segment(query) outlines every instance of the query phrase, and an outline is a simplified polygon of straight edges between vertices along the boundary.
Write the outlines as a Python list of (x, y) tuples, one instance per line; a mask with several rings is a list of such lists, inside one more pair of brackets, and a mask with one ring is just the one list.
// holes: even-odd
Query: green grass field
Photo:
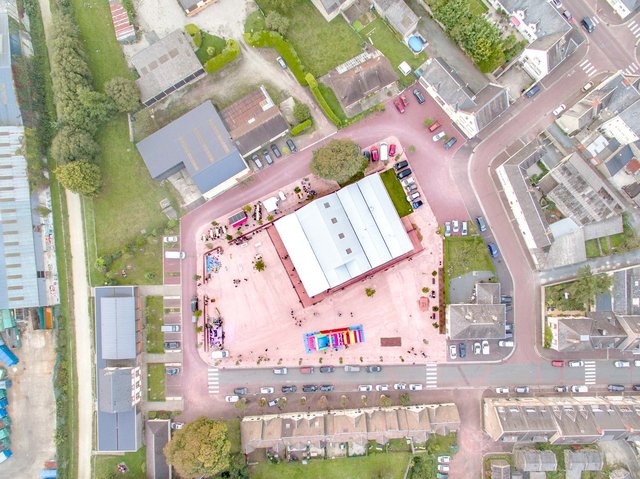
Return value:
[(490, 271), (495, 273), (495, 269), (492, 262), (485, 244), (481, 237), (478, 236), (454, 237), (445, 238), (444, 249), (444, 259), (445, 271), (447, 274), (447, 281), (473, 271)]
[(597, 239), (593, 239), (585, 242), (585, 244), (586, 254), (588, 258), (591, 258), (600, 256), (600, 251), (598, 245), (598, 241)]
[(348, 119), (342, 108), (335, 94), (332, 89), (323, 83), (319, 82), (318, 87), (324, 98), (331, 109), (341, 121), (345, 122)]
[(400, 217), (404, 217), (413, 212), (411, 205), (406, 201), (406, 193), (396, 176), (394, 169), (389, 169), (380, 174), (380, 176), (385, 186)]
[(323, 479), (327, 478), (338, 479), (361, 479), (380, 478), (399, 479), (403, 478), (406, 467), (411, 455), (404, 453), (390, 453), (388, 454), (377, 454), (369, 456), (328, 460), (312, 460), (306, 465), (299, 463), (287, 463), (273, 464), (265, 462), (258, 465), (251, 477), (255, 479)]
[(226, 45), (226, 40), (218, 36), (210, 34), (204, 31), (201, 31), (202, 38), (202, 42), (200, 48), (196, 51), (196, 55), (201, 63), (203, 64), (212, 57), (207, 51), (209, 47), (213, 47), (215, 50), (214, 56), (221, 53)]
[(146, 296), (145, 301), (146, 339), (146, 351), (149, 353), (164, 353), (164, 335), (161, 331), (161, 327), (163, 323), (163, 298), (160, 296)]
[[(146, 475), (146, 448), (142, 447), (140, 450), (134, 453), (126, 453), (123, 455), (114, 456), (104, 455), (98, 455), (94, 456), (95, 472), (95, 479), (110, 479), (114, 478), (139, 479), (145, 479)], [(128, 472), (124, 474), (117, 472), (117, 464), (124, 463), (128, 468)]]
[(147, 369), (148, 367), (147, 385), (148, 389), (147, 394), (147, 399), (150, 401), (164, 401), (165, 397), (165, 364), (148, 364)]

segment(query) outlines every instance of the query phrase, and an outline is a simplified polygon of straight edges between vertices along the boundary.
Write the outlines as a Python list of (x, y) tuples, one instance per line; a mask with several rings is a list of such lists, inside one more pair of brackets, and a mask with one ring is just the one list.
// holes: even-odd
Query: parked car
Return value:
[(490, 349), (488, 340), (483, 340), (481, 344), (482, 346), (482, 353), (483, 355), (487, 355), (490, 354)]
[(458, 220), (453, 220), (452, 223), (452, 229), (453, 233), (458, 233), (459, 231), (459, 224)]
[(437, 461), (438, 459), (438, 463), (443, 464), (449, 464), (451, 459), (450, 456), (446, 456), (442, 455), (444, 456), (438, 456)]
[(433, 132), (437, 130), (437, 129), (441, 127), (441, 125), (438, 121), (434, 121), (428, 128), (429, 132)]
[(492, 258), (496, 258), (499, 254), (497, 246), (495, 243), (489, 243), (487, 246), (489, 253)]
[(282, 69), (287, 69), (287, 65), (284, 59), (280, 56), (276, 58), (277, 62), (278, 62)]
[(276, 158), (280, 158), (282, 155), (281, 151), (279, 149), (276, 144), (271, 144), (271, 149)]
[(404, 103), (399, 99), (401, 98), (396, 98), (393, 102), (394, 105), (398, 112), (402, 114), (405, 113), (405, 107)]
[(246, 395), (248, 392), (248, 388), (244, 387), (234, 388), (234, 394), (239, 396)]
[(408, 162), (403, 160), (395, 164), (393, 167), (396, 172), (401, 170), (409, 166)]
[(566, 109), (566, 105), (565, 104), (561, 104), (555, 109), (552, 112), (554, 116), (558, 116)]
[(527, 394), (530, 392), (530, 388), (527, 386), (519, 386), (515, 387), (515, 392), (519, 394)]
[(480, 217), (476, 217), (476, 221), (478, 225), (480, 232), (485, 232), (487, 228), (484, 218), (481, 215)]
[(573, 18), (571, 13), (567, 10), (564, 10), (562, 14), (565, 19), (570, 23), (572, 23), (573, 22)]
[(608, 391), (613, 392), (622, 392), (626, 389), (625, 388), (623, 385), (611, 384), (609, 385), (608, 386)]
[(560, 360), (553, 360), (551, 363), (553, 367), (564, 367), (565, 364), (564, 361)]
[(316, 385), (303, 385), (303, 389), (302, 387), (303, 392), (317, 392), (318, 388)]
[(194, 296), (191, 301), (191, 308), (192, 312), (195, 312), (198, 308), (198, 297), (196, 296)]
[(457, 357), (457, 347), (453, 344), (449, 346), (449, 351), (450, 359), (456, 359)]
[(272, 387), (261, 387), (260, 392), (262, 394), (273, 394), (275, 391), (276, 390)]
[(380, 160), (384, 162), (388, 161), (389, 157), (389, 148), (387, 143), (383, 142), (381, 142), (379, 146), (380, 152)]
[(425, 98), (419, 89), (414, 89), (413, 91), (413, 95), (417, 98), (416, 99), (420, 105), (421, 104), (425, 102)]
[(176, 367), (166, 367), (165, 369), (165, 373), (170, 376), (171, 376), (179, 374), (180, 370), (180, 368)]
[(358, 391), (363, 392), (368, 392), (373, 390), (373, 386), (371, 385), (359, 385), (358, 387)]
[(419, 200), (412, 203), (412, 205), (413, 209), (417, 209), (423, 205), (423, 201), (421, 200)]
[(632, 389), (635, 391), (640, 391), (640, 385), (634, 385), (633, 384)]
[(240, 397), (236, 395), (227, 395), (229, 396), (225, 396), (225, 401), (229, 403), (234, 403), (239, 401), (240, 399)]
[(376, 391), (388, 391), (389, 389), (389, 385), (387, 384), (379, 384), (375, 386)]
[(325, 392), (329, 392), (334, 390), (334, 386), (332, 385), (321, 385), (320, 388), (321, 391)]
[(449, 472), (449, 465), (445, 464), (439, 464), (437, 469), (438, 469), (439, 472)]
[(296, 152), (297, 150), (296, 146), (292, 139), (288, 139), (287, 138), (286, 143), (288, 147), (291, 152)]
[(184, 427), (184, 423), (182, 422), (172, 422), (171, 425), (171, 429), (175, 430), (179, 430), (183, 428)]
[(370, 151), (371, 152), (371, 156), (373, 162), (378, 161), (379, 157), (379, 155), (377, 147), (372, 147)]
[(393, 385), (394, 390), (404, 390), (407, 388), (407, 384), (405, 383), (397, 383)]
[(273, 160), (270, 155), (268, 150), (266, 149), (265, 148), (262, 152), (263, 157), (264, 155), (265, 160), (268, 165), (272, 165), (273, 164)]
[(415, 184), (415, 181), (413, 177), (409, 177), (401, 181), (402, 186), (406, 187), (412, 184)]
[(555, 7), (559, 9), (563, 7), (562, 6), (561, 0), (552, 0), (552, 2)]
[(593, 82), (589, 82), (583, 86), (581, 90), (583, 91), (581, 92), (586, 92), (592, 88), (594, 84)]
[(178, 241), (178, 236), (166, 236), (163, 238), (163, 242), (166, 243), (177, 243)]
[(375, 373), (383, 371), (381, 366), (367, 366), (366, 368), (366, 372), (371, 373)]
[(572, 368), (577, 367), (584, 367), (584, 361), (580, 360), (570, 360), (572, 361), (568, 361), (567, 365)]
[(421, 196), (419, 192), (415, 192), (408, 195), (406, 196), (406, 200), (411, 203), (411, 202)]
[(514, 347), (514, 342), (511, 340), (501, 340), (498, 342), (498, 346), (501, 347), (510, 347), (510, 348)]
[(444, 147), (446, 151), (447, 150), (453, 147), (457, 141), (457, 139), (456, 137), (452, 137), (444, 143)]
[(359, 372), (361, 368), (358, 366), (347, 365), (345, 366), (344, 367), (344, 371), (347, 372)]
[(323, 366), (319, 368), (320, 373), (333, 373), (335, 370), (336, 369), (332, 366)]
[(165, 333), (176, 332), (180, 332), (181, 328), (182, 327), (178, 324), (169, 324), (165, 325), (161, 325), (161, 332)]
[(288, 369), (285, 367), (281, 368), (275, 368), (273, 369), (273, 373), (279, 375), (285, 375), (288, 373)]
[(390, 144), (389, 147), (389, 156), (394, 156), (396, 153), (396, 145), (394, 144)]
[(314, 368), (312, 367), (301, 367), (300, 369), (300, 373), (303, 374), (313, 374), (314, 372)]
[(262, 163), (259, 158), (257, 154), (253, 154), (251, 158), (257, 167), (258, 169), (262, 169), (263, 167)]
[(565, 393), (569, 391), (569, 387), (567, 386), (555, 386), (554, 389), (555, 392), (561, 393)]
[(409, 390), (414, 391), (418, 391), (423, 389), (423, 385), (419, 383), (414, 383), (409, 385)]
[(498, 394), (508, 394), (510, 391), (511, 390), (507, 387), (497, 387), (494, 391)]
[(398, 179), (402, 179), (408, 176), (412, 173), (411, 169), (407, 168), (407, 169), (401, 171), (396, 175)]
[(297, 387), (294, 385), (285, 385), (281, 387), (281, 391), (284, 393), (294, 393), (297, 391)]
[(481, 354), (481, 343), (476, 341), (473, 345), (473, 353), (474, 355), (478, 355)]
[(442, 131), (438, 133), (434, 135), (433, 135), (432, 139), (435, 143), (436, 142), (440, 140), (446, 136), (446, 132)]
[(630, 367), (630, 362), (626, 360), (619, 360), (614, 362), (614, 366), (617, 368), (626, 368)]
[(513, 328), (513, 323), (506, 323), (505, 326), (505, 331), (507, 332), (511, 332), (512, 334)]
[(634, 360), (634, 366), (636, 367), (640, 367), (640, 360), (636, 360), (638, 359)]
[(447, 237), (451, 236), (451, 223), (449, 222), (445, 222), (445, 227), (444, 236)]
[(165, 350), (176, 350), (180, 349), (180, 342), (178, 341), (166, 341), (165, 340), (164, 345)]
[(371, 154), (369, 150), (364, 150), (363, 152), (363, 156), (365, 157), (367, 161), (371, 161)]
[(409, 185), (406, 187), (405, 188), (408, 193), (410, 193), (417, 190), (418, 186), (414, 183), (414, 184)]
[(585, 385), (573, 385), (575, 386), (571, 386), (571, 392), (576, 393), (584, 393), (588, 392), (588, 387)]
[(273, 399), (267, 402), (270, 407), (274, 407), (277, 406), (280, 399), (285, 399), (283, 398), (275, 398), (277, 399)]
[(581, 24), (589, 34), (593, 32), (595, 28), (595, 24), (593, 22), (590, 18), (591, 17), (585, 17), (581, 20)]
[(465, 358), (466, 356), (466, 347), (464, 343), (460, 343), (459, 346), (459, 357), (461, 358)]
[(467, 221), (462, 221), (461, 225), (462, 225), (461, 231), (461, 235), (463, 236), (467, 236), (468, 234), (468, 225)]

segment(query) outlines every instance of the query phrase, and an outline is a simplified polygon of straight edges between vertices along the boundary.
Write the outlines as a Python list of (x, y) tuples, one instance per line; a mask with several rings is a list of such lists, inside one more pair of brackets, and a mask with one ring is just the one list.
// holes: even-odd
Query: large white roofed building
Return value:
[(312, 297), (346, 282), (411, 251), (414, 247), (378, 174), (369, 176), (334, 193), (319, 199), (274, 223), (308, 295)]

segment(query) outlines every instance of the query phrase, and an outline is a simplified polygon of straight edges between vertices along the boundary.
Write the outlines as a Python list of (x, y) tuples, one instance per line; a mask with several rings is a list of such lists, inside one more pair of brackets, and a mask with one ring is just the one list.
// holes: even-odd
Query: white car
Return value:
[(387, 391), (389, 390), (389, 386), (386, 384), (379, 384), (375, 386), (376, 391)]
[(289, 372), (288, 371), (286, 367), (284, 368), (275, 368), (273, 369), (273, 373), (277, 375), (285, 375)]
[(640, 360), (634, 360), (634, 366), (639, 367), (640, 367)]
[(261, 387), (260, 392), (262, 394), (270, 394), (274, 393), (275, 389), (272, 387)]
[(487, 355), (490, 354), (490, 349), (489, 345), (488, 340), (483, 340), (482, 343), (482, 353), (483, 355)]
[(240, 397), (236, 395), (232, 395), (228, 396), (225, 396), (225, 401), (229, 403), (234, 403), (239, 401)]
[(551, 2), (557, 9), (562, 8), (562, 5), (561, 0), (551, 0)]
[(495, 392), (498, 394), (508, 394), (510, 390), (509, 389), (508, 387), (499, 387), (495, 389)]
[(163, 239), (164, 243), (177, 243), (178, 241), (178, 236), (165, 236)]
[(404, 390), (407, 388), (407, 384), (405, 383), (397, 383), (393, 385), (394, 390)]
[(436, 142), (442, 139), (446, 134), (443, 130), (432, 137), (433, 141)]
[(359, 385), (358, 387), (358, 391), (363, 392), (368, 392), (373, 390), (373, 386), (371, 385)]
[(406, 196), (406, 200), (409, 202), (411, 202), (416, 199), (420, 197), (420, 193), (419, 192), (415, 192), (411, 194)]
[(449, 471), (449, 465), (445, 464), (439, 464), (437, 469), (438, 469), (439, 472), (448, 473)]
[(413, 177), (409, 177), (401, 181), (402, 186), (406, 187), (415, 183), (415, 181)]
[(584, 361), (580, 360), (575, 360), (573, 361), (568, 361), (568, 367), (583, 367), (584, 365)]
[(182, 429), (184, 427), (184, 423), (180, 422), (172, 422), (171, 425), (171, 429), (176, 430)]
[(510, 340), (501, 340), (498, 342), (498, 346), (501, 347), (512, 347), (514, 346), (514, 342)]
[(626, 360), (619, 360), (614, 362), (614, 366), (617, 368), (626, 368), (630, 367), (630, 362)]
[(447, 237), (451, 236), (451, 224), (450, 222), (446, 222), (445, 225), (445, 229), (444, 236)]
[(553, 110), (553, 115), (555, 116), (559, 116), (566, 108), (567, 107), (563, 104), (562, 104), (557, 107), (557, 108)]
[(473, 347), (473, 353), (474, 355), (478, 355), (481, 354), (481, 346), (480, 342), (474, 342)]
[(584, 393), (588, 392), (588, 387), (585, 385), (573, 385), (575, 386), (571, 386), (571, 392), (576, 393)]
[(468, 233), (468, 225), (467, 221), (463, 221), (462, 223), (462, 227), (461, 234), (462, 236), (466, 236)]
[(457, 347), (453, 344), (449, 346), (449, 350), (450, 358), (452, 359), (456, 359), (457, 357)]
[(458, 233), (459, 231), (459, 224), (458, 220), (453, 220), (452, 223), (452, 229), (453, 233)]
[(438, 456), (437, 461), (438, 459), (438, 463), (443, 464), (449, 464), (451, 459), (451, 457), (449, 456)]
[(412, 391), (418, 391), (423, 390), (423, 385), (418, 383), (414, 384), (410, 384), (408, 388)]

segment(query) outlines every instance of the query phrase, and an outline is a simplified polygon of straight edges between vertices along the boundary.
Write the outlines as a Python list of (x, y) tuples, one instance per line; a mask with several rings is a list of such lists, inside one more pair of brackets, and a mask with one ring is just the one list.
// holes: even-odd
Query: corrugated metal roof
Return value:
[(105, 359), (134, 359), (136, 356), (136, 331), (135, 298), (131, 297), (103, 297), (100, 302), (101, 315), (102, 351), (102, 357)]
[(0, 125), (8, 125), (19, 126), (23, 124), (14, 86), (12, 73), (8, 15), (6, 12), (0, 12)]

